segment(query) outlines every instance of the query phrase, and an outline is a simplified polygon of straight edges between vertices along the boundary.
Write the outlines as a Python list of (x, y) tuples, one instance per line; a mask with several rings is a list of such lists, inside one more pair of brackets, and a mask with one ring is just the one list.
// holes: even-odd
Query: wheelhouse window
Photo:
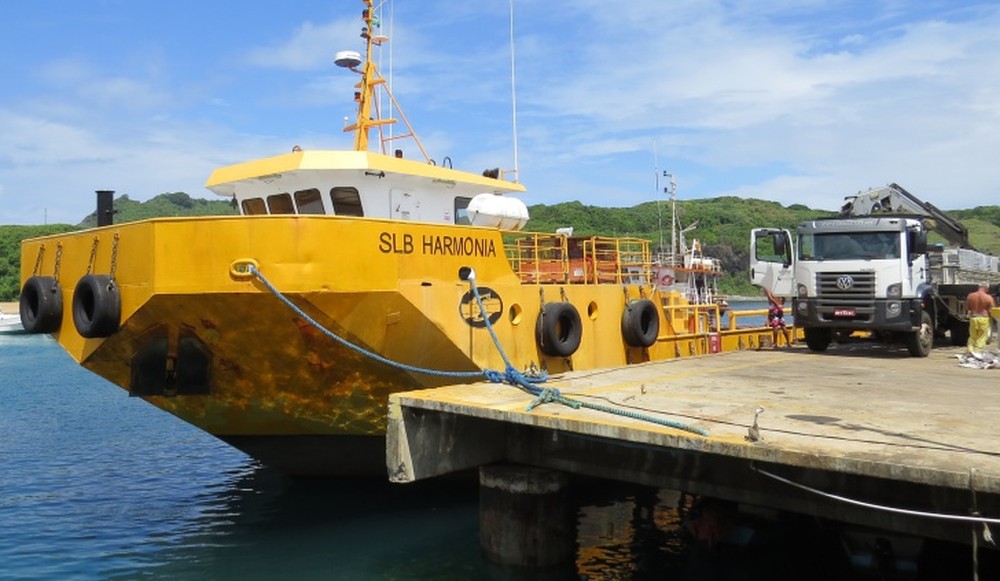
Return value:
[(335, 215), (364, 217), (364, 214), (359, 194), (357, 189), (353, 187), (333, 187), (330, 193)]
[(268, 207), (271, 214), (294, 214), (295, 212), (291, 196), (287, 193), (268, 195), (267, 200)]
[(294, 193), (295, 203), (299, 214), (324, 214), (325, 212), (322, 201), (320, 190), (313, 188), (311, 189), (297, 191)]
[(250, 198), (242, 201), (242, 211), (244, 215), (262, 215), (267, 213), (267, 211), (264, 200), (261, 198)]
[(467, 209), (471, 199), (467, 197), (456, 197), (454, 201), (454, 222), (458, 225), (471, 225), (471, 221)]

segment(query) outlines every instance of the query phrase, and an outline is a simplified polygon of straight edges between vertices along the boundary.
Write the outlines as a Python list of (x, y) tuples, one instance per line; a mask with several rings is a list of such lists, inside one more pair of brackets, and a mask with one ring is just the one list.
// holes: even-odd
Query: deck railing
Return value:
[(635, 238), (585, 237), (571, 237), (555, 234), (518, 234), (505, 238), (505, 252), (513, 268), (523, 282), (549, 284), (650, 284), (653, 280), (650, 241)]

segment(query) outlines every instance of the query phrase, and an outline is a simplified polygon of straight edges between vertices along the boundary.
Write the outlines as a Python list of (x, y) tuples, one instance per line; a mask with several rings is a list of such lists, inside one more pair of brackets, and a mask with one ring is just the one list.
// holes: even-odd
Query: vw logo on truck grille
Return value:
[(853, 278), (849, 275), (843, 275), (838, 277), (836, 283), (837, 288), (844, 291), (850, 290), (853, 286), (854, 282)]

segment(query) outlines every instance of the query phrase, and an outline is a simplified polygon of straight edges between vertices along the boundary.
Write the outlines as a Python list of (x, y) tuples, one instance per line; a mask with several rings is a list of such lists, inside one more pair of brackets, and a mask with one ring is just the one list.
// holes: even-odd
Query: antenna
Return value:
[(670, 254), (672, 263), (676, 263), (677, 255), (677, 234), (676, 230), (677, 226), (676, 205), (676, 183), (673, 174), (664, 171), (662, 176), (669, 178), (669, 186), (663, 190), (670, 194), (672, 218), (671, 221), (671, 247)]
[[(388, 87), (394, 87), (394, 45), (390, 43), (388, 50), (388, 58), (389, 74)], [(389, 33), (394, 35), (394, 3), (389, 1)], [(394, 113), (392, 103), (390, 103), (389, 110), (389, 115), (391, 118)], [(391, 138), (394, 134), (394, 128), (391, 124), (388, 129)], [(378, 9), (381, 15), (385, 1)]]
[(658, 159), (658, 152), (655, 138), (653, 141), (654, 165), (654, 177), (655, 197), (657, 204), (659, 243), (658, 252), (662, 262), (663, 250), (663, 245), (662, 210), (662, 206), (660, 198)]
[(513, 142), (513, 155), (514, 167), (513, 172), (515, 177), (514, 182), (518, 181), (519, 177), (518, 152), (517, 118), (516, 99), (516, 93), (515, 70), (516, 70), (514, 40), (514, 0), (510, 0), (510, 44), (511, 66), (511, 82), (512, 104), (512, 120)]

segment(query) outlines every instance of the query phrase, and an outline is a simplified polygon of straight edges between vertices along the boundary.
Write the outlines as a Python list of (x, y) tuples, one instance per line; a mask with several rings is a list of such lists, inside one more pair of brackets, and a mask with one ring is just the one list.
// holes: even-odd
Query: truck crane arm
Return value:
[(897, 215), (916, 216), (929, 219), (926, 227), (937, 232), (949, 242), (962, 248), (973, 249), (969, 242), (967, 229), (961, 224), (933, 205), (916, 197), (897, 184), (893, 183), (885, 187), (870, 190), (847, 198), (840, 212), (841, 217), (848, 217), (882, 215)]

